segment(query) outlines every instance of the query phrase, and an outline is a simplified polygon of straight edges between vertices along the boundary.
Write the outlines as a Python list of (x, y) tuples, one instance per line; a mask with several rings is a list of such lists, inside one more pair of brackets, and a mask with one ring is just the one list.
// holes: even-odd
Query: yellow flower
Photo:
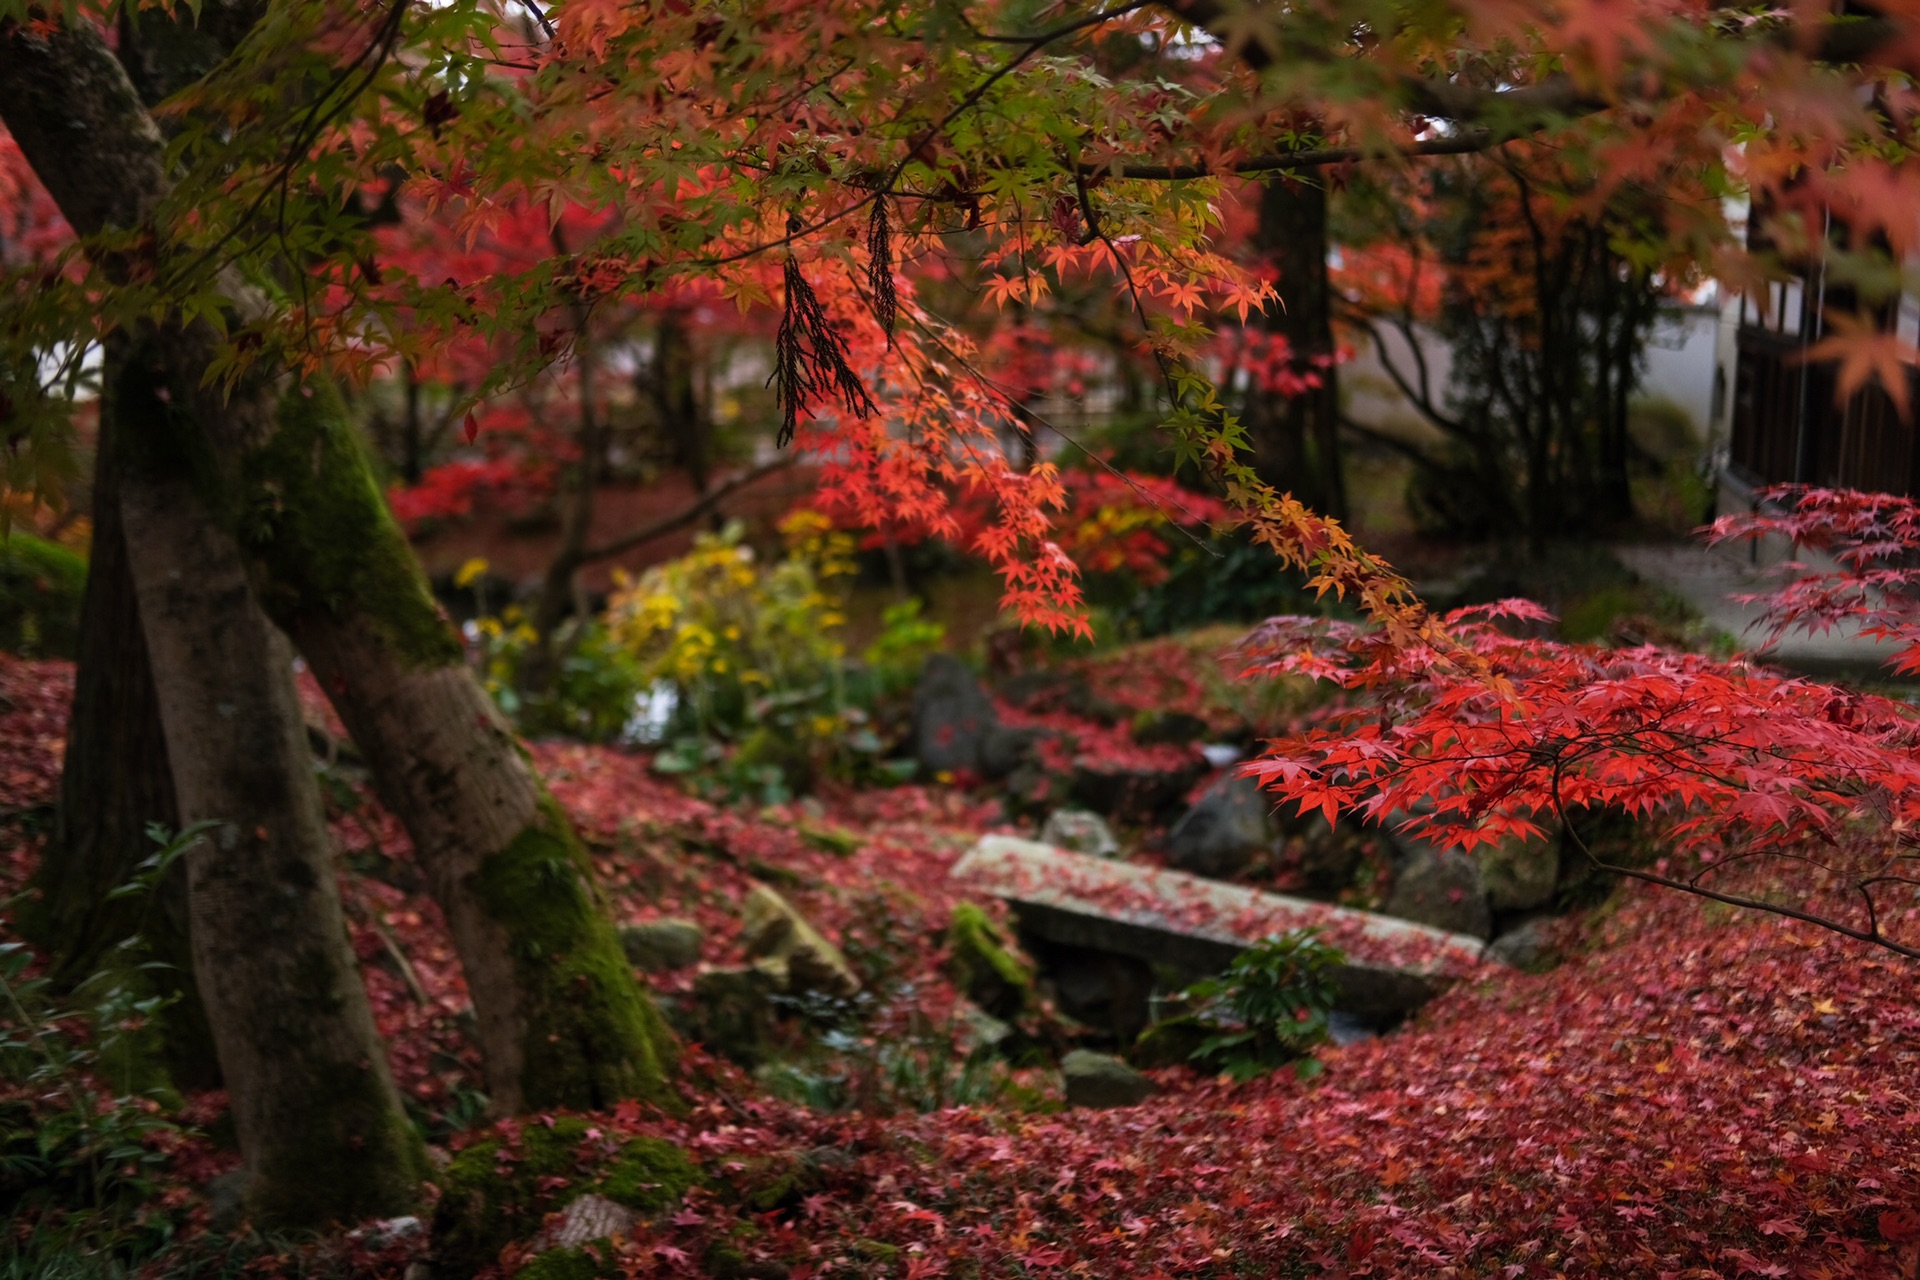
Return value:
[(485, 558), (475, 557), (464, 562), (454, 576), (454, 587), (464, 590), (489, 569), (489, 563)]

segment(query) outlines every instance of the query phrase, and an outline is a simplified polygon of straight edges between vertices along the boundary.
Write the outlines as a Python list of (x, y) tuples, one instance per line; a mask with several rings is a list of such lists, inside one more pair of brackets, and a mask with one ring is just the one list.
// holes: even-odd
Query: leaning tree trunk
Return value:
[(293, 637), (369, 762), (382, 800), (403, 820), (450, 927), (474, 1001), (493, 1106), (503, 1113), (551, 1107), (599, 1107), (626, 1096), (665, 1099), (672, 1038), (626, 961), (594, 883), (593, 869), (566, 816), (549, 797), (513, 734), (466, 664), (459, 637), (433, 599), (406, 541), (391, 516), (339, 399), (327, 386), (311, 385), (284, 399), (276, 435), (246, 463), (247, 484), (279, 494), (284, 510), (270, 538), (253, 547), (269, 608)]
[(1286, 338), (1292, 353), (1292, 372), (1317, 379), (1318, 385), (1291, 396), (1256, 388), (1251, 391), (1243, 419), (1252, 448), (1255, 471), (1263, 481), (1338, 519), (1346, 515), (1346, 498), (1339, 446), (1339, 404), (1331, 322), (1332, 295), (1328, 272), (1328, 213), (1326, 188), (1306, 182), (1278, 179), (1262, 189), (1254, 248), (1279, 271), (1277, 286), (1283, 302), (1269, 308), (1261, 327)]

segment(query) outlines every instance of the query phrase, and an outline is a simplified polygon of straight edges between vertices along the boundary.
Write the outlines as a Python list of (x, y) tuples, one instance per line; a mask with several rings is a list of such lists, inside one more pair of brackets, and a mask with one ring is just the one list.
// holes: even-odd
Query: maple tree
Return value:
[[(1313, 620), (1274, 620), (1248, 641), (1255, 671), (1313, 674), (1364, 697), (1300, 733), (1277, 738), (1247, 771), (1302, 811), (1348, 812), (1457, 848), (1541, 835), (1552, 823), (1608, 871), (1811, 922), (1906, 955), (1920, 957), (1920, 936), (1888, 930), (1916, 882), (1910, 833), (1920, 810), (1920, 717), (1900, 698), (1785, 675), (1755, 660), (1728, 661), (1645, 646), (1617, 649), (1543, 639), (1512, 627), (1552, 620), (1529, 601), (1454, 610), (1444, 625), (1479, 661), (1468, 667), (1444, 652), (1387, 646), (1367, 627)], [(1896, 668), (1911, 671), (1920, 637), (1910, 590), (1917, 523), (1912, 500), (1843, 492), (1776, 490), (1787, 512), (1723, 517), (1711, 530), (1715, 541), (1780, 536), (1834, 558), (1824, 572), (1790, 561), (1787, 584), (1767, 601), (1776, 631), (1852, 625), (1901, 645)], [(1610, 811), (1658, 821), (1676, 851), (1651, 866), (1622, 861), (1590, 848), (1581, 829)], [(1742, 873), (1755, 861), (1797, 861), (1818, 875), (1770, 898), (1751, 888)]]

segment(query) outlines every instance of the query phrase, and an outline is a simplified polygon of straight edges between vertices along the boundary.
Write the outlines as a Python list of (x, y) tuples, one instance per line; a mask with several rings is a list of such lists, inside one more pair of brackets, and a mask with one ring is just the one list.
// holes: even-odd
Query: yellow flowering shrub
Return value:
[(619, 577), (604, 619), (609, 639), (632, 656), (644, 682), (669, 682), (677, 694), (674, 732), (736, 741), (747, 763), (776, 767), (789, 782), (799, 782), (859, 735), (866, 717), (846, 701), (844, 642), (838, 637), (845, 620), (837, 585), (853, 573), (853, 541), (816, 513), (801, 510), (781, 522), (786, 555), (775, 563), (762, 563), (735, 524), (718, 534), (702, 535), (688, 555), (645, 571), (637, 580)]

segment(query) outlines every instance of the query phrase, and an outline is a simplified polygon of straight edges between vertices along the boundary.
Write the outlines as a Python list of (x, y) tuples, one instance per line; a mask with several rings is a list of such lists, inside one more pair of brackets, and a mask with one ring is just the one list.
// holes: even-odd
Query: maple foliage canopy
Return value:
[[(1831, 204), (1888, 247), (1838, 265), (1881, 288), (1913, 238), (1909, 73), (1920, 54), (1906, 2), (1854, 19), (1815, 6), (1757, 13), (1692, 2), (1431, 5), (1132, 0), (1103, 7), (1014, 0), (925, 6), (873, 1), (513, 5), (467, 0), (433, 6), (293, 0), (271, 6), (231, 58), (162, 108), (178, 180), (154, 227), (103, 232), (100, 245), (154, 264), (107, 280), (70, 248), (54, 289), (41, 261), (9, 273), (9, 347), (39, 357), (11, 395), (19, 449), (8, 484), (25, 490), (58, 476), (59, 409), (87, 344), (163, 304), (227, 329), (223, 376), (265, 357), (355, 380), (468, 355), (467, 405), (477, 405), (568, 361), (587, 315), (690, 289), (770, 320), (783, 432), (830, 461), (830, 481), (854, 506), (942, 526), (954, 492), (984, 488), (1001, 514), (976, 542), (1005, 575), (1010, 603), (1031, 622), (1079, 627), (1074, 565), (1049, 533), (1062, 491), (1050, 467), (1012, 468), (999, 447), (1013, 396), (992, 362), (918, 299), (914, 281), (967, 259), (991, 303), (1036, 312), (1067, 284), (1096, 280), (1119, 300), (1163, 374), (1168, 433), (1177, 451), (1210, 470), (1262, 540), (1324, 590), (1350, 595), (1408, 645), (1438, 640), (1405, 582), (1335, 526), (1260, 483), (1237, 458), (1245, 433), (1208, 383), (1209, 325), (1277, 302), (1267, 281), (1217, 248), (1230, 181), (1549, 140), (1564, 167), (1600, 176), (1588, 199), (1645, 186), (1658, 237), (1672, 252), (1749, 285), (1771, 269), (1729, 226), (1724, 196), (1747, 193), (1790, 220)], [(241, 321), (220, 293), (230, 270), (271, 286), (277, 308)], [(57, 19), (8, 4), (0, 20), (44, 25)], [(1887, 364), (1877, 336), (1841, 356)]]

